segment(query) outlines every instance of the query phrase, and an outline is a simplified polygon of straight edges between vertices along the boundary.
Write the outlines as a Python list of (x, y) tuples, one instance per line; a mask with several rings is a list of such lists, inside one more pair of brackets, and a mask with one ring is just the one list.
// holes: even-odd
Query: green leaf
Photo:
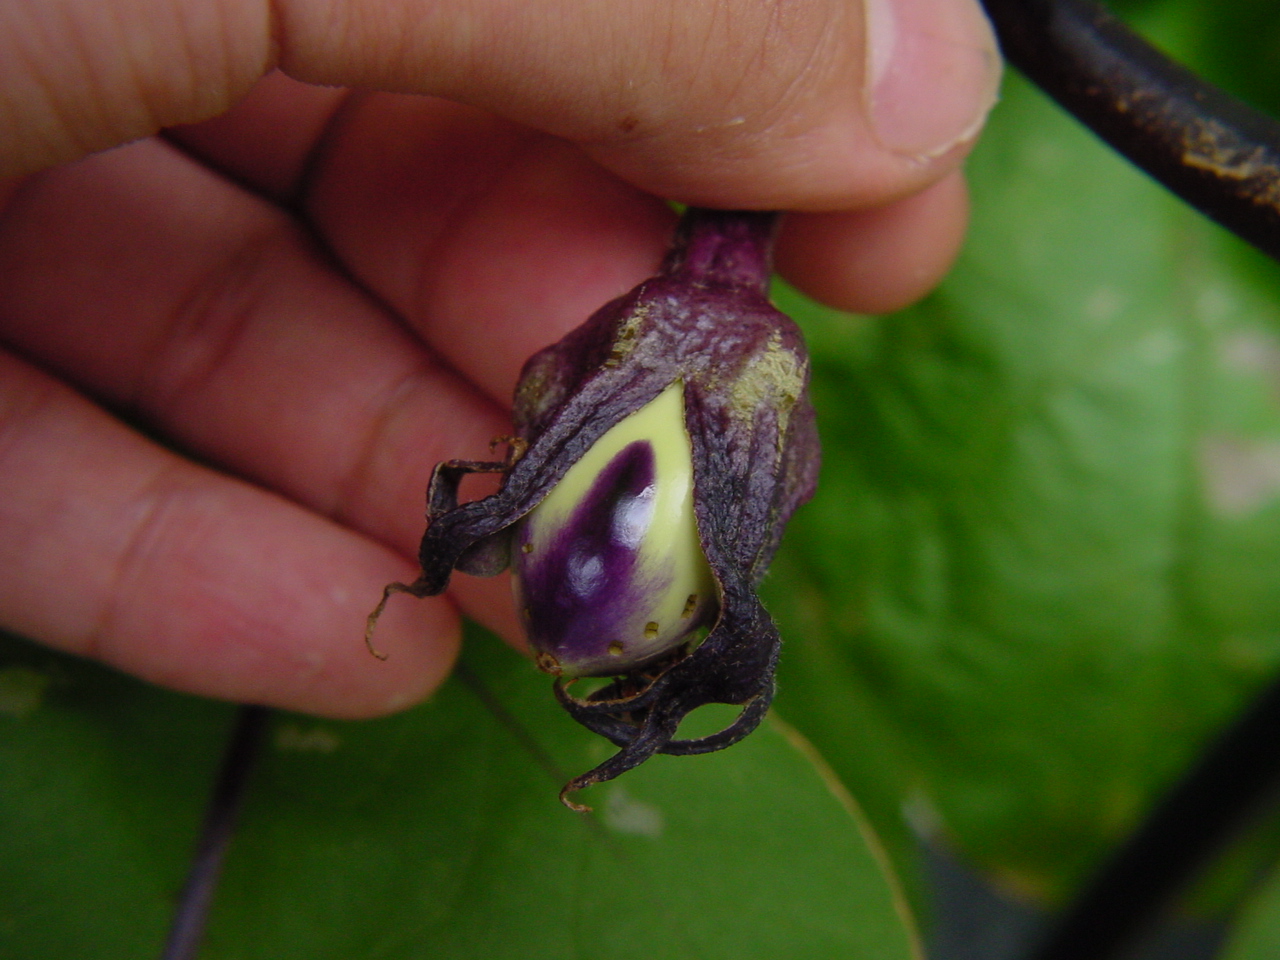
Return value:
[[(565, 778), (596, 763), (610, 746), (563, 716), (543, 679), (523, 659), (488, 638), (472, 638), (462, 670), (431, 702), (394, 718), (349, 724), (288, 715), (277, 717), (229, 856), (204, 955), (210, 958), (485, 958), (798, 958), (851, 957), (902, 960), (916, 955), (910, 923), (855, 808), (798, 737), (776, 721), (735, 749), (704, 758), (658, 758), (628, 777), (582, 794), (598, 813), (587, 818), (562, 808), (556, 797)], [(21, 715), (0, 715), (0, 763), (9, 787), (0, 792), (0, 956), (27, 960), (156, 956), (182, 876), (229, 715), (226, 707), (149, 688), (96, 667), (10, 641), (0, 648), (0, 678), (20, 670), (18, 685), (45, 687), (35, 707), (24, 697)]]
[(173, 898), (181, 884), (233, 708), (161, 691), (110, 671), (0, 635), (0, 876), (0, 959), (5, 960), (82, 957), (113, 958), (157, 956), (172, 912)]
[[(936, 294), (914, 309), (882, 319), (843, 317), (793, 299), (787, 305), (810, 334), (825, 461), (818, 498), (798, 515), (767, 590), (786, 637), (779, 710), (809, 735), (857, 794), (904, 862), (911, 857), (900, 815), (904, 804), (940, 817), (948, 841), (1025, 891), (1060, 899), (1090, 871), (1217, 729), (1280, 664), (1280, 285), (1276, 267), (1198, 216), (1115, 156), (1021, 79), (1012, 77), (969, 168), (975, 208), (972, 236), (955, 271)], [(1173, 25), (1204, 21), (1202, 4), (1181, 1), (1147, 6)]]
[(1275, 869), (1242, 910), (1222, 954), (1222, 960), (1272, 960), (1280, 954), (1280, 869)]

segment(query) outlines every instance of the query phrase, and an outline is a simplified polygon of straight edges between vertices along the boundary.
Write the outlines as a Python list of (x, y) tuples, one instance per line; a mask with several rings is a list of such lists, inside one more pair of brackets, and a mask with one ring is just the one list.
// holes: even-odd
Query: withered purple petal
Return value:
[[(719, 612), (701, 645), (676, 645), (662, 661), (626, 665), (610, 685), (586, 698), (573, 697), (564, 679), (556, 680), (556, 694), (570, 715), (622, 748), (613, 758), (570, 782), (561, 795), (617, 776), (656, 753), (690, 754), (722, 749), (749, 733), (764, 716), (772, 696), (780, 636), (755, 594), (790, 516), (814, 492), (820, 456), (808, 392), (808, 359), (799, 330), (767, 300), (774, 214), (688, 210), (660, 274), (604, 307), (580, 327), (528, 360), (516, 392), (513, 422), (525, 448), (501, 464), (440, 464), (429, 491), (428, 526), (420, 548), (421, 576), (412, 584), (387, 587), (422, 597), (443, 591), (454, 568), (489, 574), (507, 560), (512, 527), (537, 507), (567, 472), (607, 431), (676, 384), (682, 385), (684, 426), (690, 440), (697, 539), (715, 582)], [(641, 484), (643, 454), (636, 450), (617, 462), (618, 477), (600, 479), (601, 499), (581, 505), (584, 512), (551, 566), (523, 570), (532, 641), (547, 650), (606, 646), (614, 611), (590, 609), (597, 585), (611, 584), (620, 605), (632, 602), (625, 555), (607, 534), (611, 513)], [(702, 740), (674, 740), (677, 726), (688, 712), (713, 701), (744, 707), (730, 727)], [(478, 501), (457, 505), (458, 476), (473, 469), (504, 471), (499, 493)], [(576, 548), (600, 562), (599, 584), (571, 570)]]

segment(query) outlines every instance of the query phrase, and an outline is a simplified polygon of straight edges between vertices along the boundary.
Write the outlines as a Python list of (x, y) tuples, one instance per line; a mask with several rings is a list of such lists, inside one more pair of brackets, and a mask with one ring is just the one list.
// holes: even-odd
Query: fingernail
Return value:
[(997, 98), (1002, 64), (990, 25), (975, 0), (864, 0), (867, 51), (865, 97), (875, 136), (889, 150), (924, 160), (937, 156), (976, 135)]

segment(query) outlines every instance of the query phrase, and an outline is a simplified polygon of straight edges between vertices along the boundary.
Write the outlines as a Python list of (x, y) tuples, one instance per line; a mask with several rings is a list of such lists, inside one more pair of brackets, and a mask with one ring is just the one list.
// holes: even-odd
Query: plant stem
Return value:
[(663, 267), (664, 272), (684, 271), (698, 283), (718, 283), (755, 289), (764, 296), (772, 277), (772, 246), (778, 220), (778, 213), (763, 211), (731, 211), (689, 207), (681, 219), (675, 241)]
[(237, 712), (206, 812), (199, 841), (172, 922), (160, 960), (193, 960), (197, 957), (223, 863), (271, 713), (267, 707), (243, 704)]
[(1274, 258), (1280, 259), (1280, 123), (1215, 87), (1155, 49), (1098, 4), (1087, 0), (983, 0), (1007, 59), (1108, 144), (1185, 201)]

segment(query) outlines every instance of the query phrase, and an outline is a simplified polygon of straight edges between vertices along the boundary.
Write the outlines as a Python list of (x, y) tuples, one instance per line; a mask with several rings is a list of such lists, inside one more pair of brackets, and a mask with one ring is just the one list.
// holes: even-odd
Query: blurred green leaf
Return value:
[[(523, 958), (829, 958), (838, 956), (898, 960), (913, 957), (913, 935), (891, 883), (838, 784), (815, 765), (802, 741), (779, 724), (768, 724), (740, 748), (705, 758), (658, 758), (627, 778), (583, 794), (599, 811), (590, 819), (567, 811), (556, 798), (563, 780), (602, 759), (609, 745), (566, 718), (528, 662), (488, 638), (471, 639), (463, 672), (425, 706), (382, 721), (351, 724), (280, 715), (254, 780), (216, 904), (205, 957), (230, 958)], [(180, 884), (229, 716), (227, 707), (156, 690), (96, 667), (10, 640), (0, 647), (0, 678), (15, 670), (44, 692), (18, 714), (0, 714), (0, 824), (0, 957), (27, 960), (156, 956)]]
[(1280, 955), (1280, 869), (1276, 869), (1258, 889), (1240, 913), (1234, 930), (1223, 951), (1223, 960), (1271, 960)]
[[(1276, 268), (1134, 171), (1017, 76), (1011, 78), (969, 169), (974, 199), (973, 231), (960, 263), (938, 292), (918, 307), (881, 319), (843, 317), (790, 298), (788, 305), (811, 337), (825, 460), (819, 496), (799, 514), (767, 589), (786, 638), (779, 709), (811, 737), (863, 802), (905, 863), (910, 853), (900, 814), (904, 804), (941, 818), (942, 834), (972, 858), (1027, 892), (1059, 899), (1090, 870), (1211, 735), (1280, 664), (1280, 284)], [(1142, 7), (1175, 40), (1181, 26), (1208, 24), (1204, 3), (1176, 0)]]
[(173, 898), (182, 883), (220, 751), (233, 713), (231, 707), (161, 691), (110, 671), (0, 634), (0, 889), (0, 959), (37, 960), (44, 958), (138, 958), (158, 956), (172, 910)]

